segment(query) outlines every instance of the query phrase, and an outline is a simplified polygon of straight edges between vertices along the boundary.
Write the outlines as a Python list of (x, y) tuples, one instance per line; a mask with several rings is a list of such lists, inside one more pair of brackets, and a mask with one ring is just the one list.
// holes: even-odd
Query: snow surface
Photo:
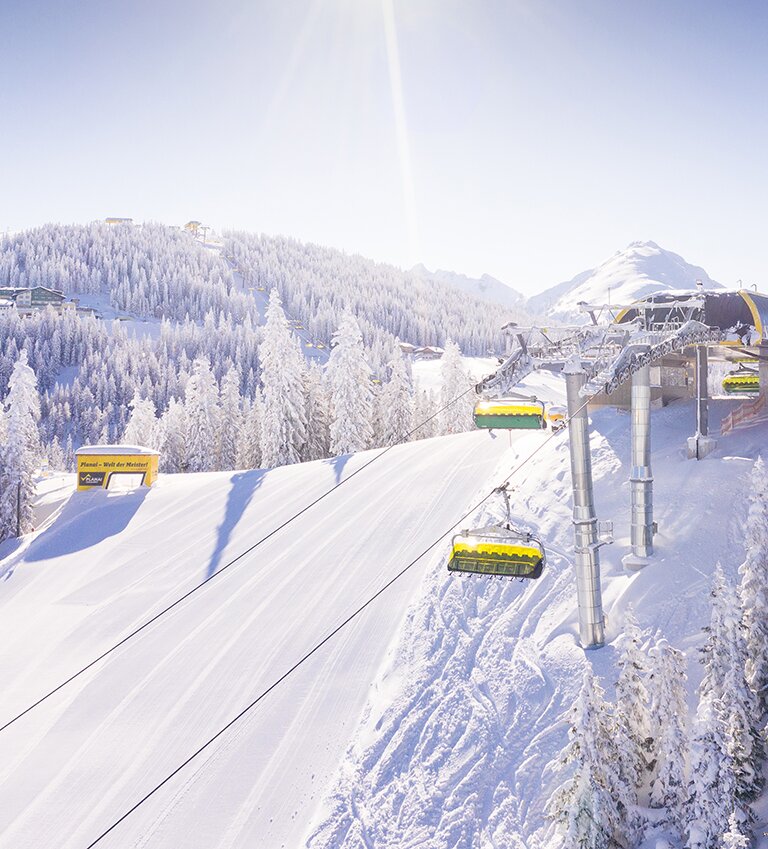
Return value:
[[(748, 475), (759, 450), (765, 445), (768, 426), (760, 425), (722, 439), (715, 453), (702, 462), (685, 459), (684, 440), (694, 429), (694, 406), (686, 401), (653, 412), (654, 501), (659, 528), (653, 562), (640, 572), (628, 574), (620, 562), (629, 547), (629, 415), (609, 408), (594, 412), (592, 437), (597, 516), (615, 521), (616, 544), (601, 550), (608, 646), (587, 654), (579, 648), (572, 556), (569, 457), (566, 432), (558, 436), (514, 477), (513, 512), (521, 526), (536, 530), (546, 542), (548, 565), (540, 581), (527, 583), (448, 575), (444, 565), (449, 550), (443, 545), (443, 563), (433, 564), (371, 694), (364, 719), (337, 773), (335, 788), (307, 832), (311, 849), (433, 847), (554, 849), (563, 843), (543, 817), (544, 804), (561, 779), (551, 764), (567, 740), (566, 713), (574, 700), (585, 664), (591, 663), (611, 695), (616, 676), (614, 640), (621, 633), (626, 605), (632, 604), (642, 626), (687, 652), (691, 710), (700, 676), (696, 650), (703, 642), (700, 628), (709, 622), (711, 573), (719, 559), (732, 577), (743, 556), (741, 528)], [(518, 440), (505, 459), (504, 469), (513, 469), (547, 436), (537, 433)], [(760, 804), (754, 831), (757, 836), (766, 831), (766, 804)], [(730, 405), (714, 402), (710, 415), (715, 425)], [(485, 508), (476, 520), (480, 526), (493, 516)], [(650, 834), (643, 847), (655, 847), (656, 835)]]
[(529, 299), (526, 304), (527, 310), (533, 315), (559, 322), (584, 324), (589, 322), (589, 316), (577, 307), (580, 301), (595, 305), (611, 304), (629, 304), (656, 291), (696, 289), (696, 280), (701, 280), (705, 289), (722, 288), (720, 284), (710, 278), (704, 269), (689, 264), (680, 256), (650, 241), (646, 242), (634, 242), (595, 268), (581, 273), (569, 281), (557, 285)]
[[(461, 516), (476, 491), (487, 483), (508, 441), (472, 433), (411, 443), (397, 447), (130, 643), (0, 735), (0, 846), (15, 849), (83, 847), (287, 669), (313, 645)], [(121, 495), (104, 491), (73, 493), (40, 533), (0, 548), (7, 555), (0, 563), (0, 669), (4, 678), (1, 723), (214, 571), (370, 457), (369, 453), (266, 471), (161, 476), (155, 488)], [(422, 563), (274, 692), (242, 722), (100, 844), (106, 847), (296, 847), (357, 725), (374, 677), (425, 571)]]
[[(690, 707), (700, 675), (696, 654), (709, 613), (708, 589), (718, 559), (732, 577), (743, 556), (741, 528), (749, 470), (768, 437), (765, 422), (732, 434), (704, 461), (687, 460), (683, 445), (694, 428), (694, 404), (684, 401), (652, 412), (654, 499), (659, 530), (652, 564), (629, 575), (620, 563), (629, 546), (629, 414), (607, 408), (592, 415), (593, 466), (598, 517), (615, 521), (616, 544), (601, 550), (608, 646), (585, 654), (577, 644), (567, 430), (549, 439), (550, 431), (515, 434), (512, 441), (483, 432), (401, 445), (216, 580), (168, 617), (0, 735), (0, 848), (83, 847), (462, 514), (467, 506), (541, 447), (512, 479), (514, 520), (544, 539), (549, 563), (540, 581), (525, 583), (448, 575), (446, 542), (273, 693), (239, 725), (116, 829), (100, 846), (355, 849), (558, 847), (561, 843), (543, 817), (543, 806), (560, 779), (550, 764), (566, 741), (567, 719), (585, 664), (591, 663), (611, 695), (616, 674), (614, 645), (630, 602), (642, 625), (688, 653)], [(107, 492), (74, 493), (62, 504), (58, 481), (46, 480), (41, 500), (52, 512), (36, 535), (0, 547), (0, 664), (5, 687), (0, 724), (250, 544), (370, 456), (365, 455), (262, 471), (161, 477), (155, 489), (119, 495)], [(734, 403), (715, 401), (709, 413), (713, 430)], [(490, 503), (475, 519), (479, 526), (498, 515), (500, 504)], [(552, 381), (550, 401), (558, 401), (558, 378), (536, 373), (531, 379)], [(758, 804), (757, 836), (766, 830), (766, 800)]]

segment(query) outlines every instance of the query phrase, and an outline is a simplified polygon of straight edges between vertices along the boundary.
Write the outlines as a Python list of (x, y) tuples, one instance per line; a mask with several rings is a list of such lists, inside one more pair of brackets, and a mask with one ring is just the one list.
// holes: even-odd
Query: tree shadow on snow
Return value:
[(63, 506), (56, 520), (36, 539), (31, 543), (24, 557), (25, 561), (39, 561), (80, 551), (95, 545), (110, 537), (120, 533), (125, 529), (139, 509), (150, 490), (143, 487), (135, 491), (118, 493), (111, 493), (107, 491), (75, 492)]
[(334, 472), (335, 480), (335, 485), (338, 485), (341, 481), (345, 466), (353, 455), (351, 454), (346, 454), (326, 460), (325, 463), (331, 466)]
[(262, 484), (268, 470), (250, 470), (233, 475), (223, 518), (217, 529), (217, 537), (215, 547), (206, 570), (206, 578), (210, 577), (218, 570), (223, 553), (229, 543), (232, 533), (238, 524), (250, 502), (255, 492)]

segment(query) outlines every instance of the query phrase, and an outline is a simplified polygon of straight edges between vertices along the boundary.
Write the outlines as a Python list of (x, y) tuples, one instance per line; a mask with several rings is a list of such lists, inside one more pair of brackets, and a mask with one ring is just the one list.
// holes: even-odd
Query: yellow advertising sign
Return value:
[(138, 474), (142, 475), (141, 485), (151, 487), (157, 478), (159, 461), (159, 454), (77, 454), (77, 490), (86, 490), (96, 488), (108, 488), (111, 478), (115, 475), (130, 474), (134, 475)]

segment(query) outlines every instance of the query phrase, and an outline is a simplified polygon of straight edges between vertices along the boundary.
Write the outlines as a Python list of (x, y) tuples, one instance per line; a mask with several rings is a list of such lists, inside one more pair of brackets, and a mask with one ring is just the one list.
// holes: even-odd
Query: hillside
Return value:
[(696, 280), (701, 280), (705, 288), (720, 288), (721, 284), (711, 279), (704, 269), (691, 265), (678, 255), (662, 248), (654, 242), (633, 242), (595, 268), (582, 272), (569, 281), (558, 284), (526, 301), (526, 307), (532, 314), (551, 321), (584, 324), (590, 319), (578, 308), (580, 300), (590, 304), (621, 304), (630, 303), (655, 291), (675, 289), (690, 290), (696, 288)]
[[(5, 849), (82, 849), (136, 800), (454, 522), (492, 474), (508, 443), (479, 432), (399, 446), (226, 572), (160, 622), (0, 735), (0, 845)], [(364, 454), (266, 471), (166, 476), (148, 493), (74, 493), (53, 518), (17, 551), (7, 541), (0, 564), (0, 666), (3, 670), (3, 721), (236, 555), (371, 457)], [(356, 726), (376, 672), (425, 571), (422, 562), (256, 709), (246, 719), (100, 845), (262, 849), (297, 846)]]
[[(211, 847), (357, 849), (363, 838), (378, 849), (428, 845), (546, 848), (557, 846), (542, 809), (558, 778), (550, 764), (566, 740), (567, 718), (585, 664), (592, 664), (610, 694), (615, 676), (613, 646), (585, 654), (578, 645), (573, 581), (567, 433), (554, 436), (514, 480), (514, 520), (543, 536), (548, 568), (535, 584), (450, 576), (445, 572), (446, 541), (217, 744), (119, 827), (102, 845)], [(3, 758), (0, 848), (25, 849), (45, 845), (82, 847), (430, 542), (546, 439), (549, 433), (502, 435), (475, 433), (402, 445), (144, 634), (0, 736)], [(77, 494), (18, 552), (6, 543), (0, 587), (0, 663), (5, 672), (5, 719), (248, 545), (367, 458), (363, 455), (267, 471), (166, 477), (149, 494)], [(625, 607), (632, 602), (642, 626), (687, 651), (691, 710), (700, 674), (696, 654), (709, 613), (709, 583), (718, 559), (732, 576), (743, 555), (741, 532), (747, 475), (768, 434), (765, 424), (724, 438), (715, 454), (699, 463), (685, 459), (681, 446), (693, 427), (693, 405), (681, 402), (653, 413), (654, 502), (660, 530), (652, 565), (628, 575), (620, 563), (628, 545), (629, 416), (604, 408), (593, 415), (592, 441), (597, 515), (615, 520), (616, 544), (601, 550), (608, 643), (621, 634)], [(492, 501), (475, 520), (478, 525), (499, 514)], [(711, 414), (714, 427), (731, 403), (715, 402)], [(557, 384), (547, 382), (541, 393), (556, 399)], [(757, 835), (767, 813), (758, 805)]]
[(283, 237), (234, 232), (226, 235), (223, 251), (244, 270), (246, 285), (255, 289), (277, 287), (290, 314), (302, 320), (316, 338), (328, 341), (343, 310), (351, 309), (360, 323), (366, 343), (377, 354), (391, 346), (396, 339), (418, 345), (444, 345), (448, 337), (457, 342), (465, 354), (477, 356), (504, 351), (505, 341), (500, 329), (507, 321), (520, 319), (524, 314), (520, 305), (508, 307), (486, 301), (453, 287), (356, 255), (348, 255), (338, 250)]
[[(593, 415), (592, 443), (597, 516), (615, 520), (616, 544), (601, 550), (603, 597), (607, 619), (607, 647), (585, 654), (578, 644), (572, 556), (568, 436), (557, 439), (514, 479), (514, 519), (544, 536), (549, 565), (540, 581), (527, 583), (451, 577), (439, 561), (433, 565), (377, 680), (363, 720), (338, 771), (334, 790), (308, 832), (310, 849), (351, 849), (364, 845), (387, 849), (418, 845), (528, 849), (554, 849), (562, 844), (544, 817), (545, 803), (562, 778), (552, 763), (567, 741), (567, 712), (574, 702), (585, 664), (591, 664), (611, 697), (616, 676), (614, 640), (622, 633), (625, 609), (632, 604), (643, 628), (656, 637), (662, 635), (687, 654), (690, 718), (695, 710), (695, 689), (701, 676), (697, 655), (710, 614), (709, 590), (714, 566), (720, 560), (732, 580), (744, 553), (741, 525), (746, 511), (745, 487), (752, 464), (768, 438), (768, 426), (762, 425), (723, 439), (716, 453), (704, 462), (686, 460), (681, 447), (693, 427), (694, 408), (683, 402), (653, 413), (654, 502), (660, 531), (652, 564), (636, 574), (625, 573), (620, 560), (629, 543), (629, 415), (606, 409)], [(506, 457), (500, 477), (534, 449), (542, 437), (536, 434), (518, 440)], [(758, 803), (754, 834), (764, 834), (768, 811), (765, 801)], [(664, 846), (651, 831), (642, 849)], [(716, 404), (712, 414), (715, 425), (729, 404)], [(480, 526), (497, 513), (488, 509), (476, 521)], [(768, 844), (764, 836), (756, 845), (764, 849)]]

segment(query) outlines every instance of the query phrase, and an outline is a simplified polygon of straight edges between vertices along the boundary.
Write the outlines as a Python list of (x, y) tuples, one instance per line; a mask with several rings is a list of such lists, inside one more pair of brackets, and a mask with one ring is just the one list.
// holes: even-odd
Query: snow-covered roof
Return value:
[(104, 445), (84, 446), (80, 448), (75, 452), (77, 456), (88, 455), (155, 455), (159, 456), (160, 452), (154, 449), (143, 446), (127, 445), (120, 444), (118, 445)]

